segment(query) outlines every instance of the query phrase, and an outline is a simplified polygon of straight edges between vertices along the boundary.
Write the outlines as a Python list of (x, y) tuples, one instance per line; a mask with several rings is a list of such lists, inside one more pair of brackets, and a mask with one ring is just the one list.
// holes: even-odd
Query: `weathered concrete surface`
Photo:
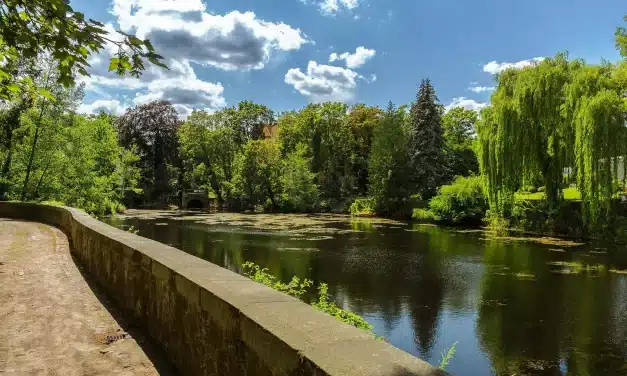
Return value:
[(36, 220), (59, 226), (70, 238), (73, 252), (89, 274), (115, 299), (127, 317), (142, 325), (184, 375), (285, 375), (406, 376), (410, 375), (431, 376), (446, 375), (442, 371), (382, 341), (375, 340), (363, 331), (343, 323), (293, 298), (266, 287), (237, 274), (163, 244), (116, 229), (73, 209), (21, 203), (0, 203), (0, 216)]
[[(71, 257), (66, 236), (58, 229), (40, 223), (5, 220), (0, 220), (0, 375), (155, 375), (159, 374), (152, 361), (134, 339), (126, 335), (125, 329), (118, 323), (91, 289)], [(107, 335), (123, 335), (127, 337), (108, 344)]]

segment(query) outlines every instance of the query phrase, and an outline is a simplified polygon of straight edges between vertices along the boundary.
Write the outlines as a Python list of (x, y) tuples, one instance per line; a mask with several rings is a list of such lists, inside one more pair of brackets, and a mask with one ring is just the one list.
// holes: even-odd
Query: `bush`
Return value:
[(414, 208), (412, 212), (412, 219), (420, 221), (434, 221), (435, 219), (433, 215), (430, 210), (421, 208)]
[(351, 204), (350, 208), (350, 212), (351, 216), (371, 216), (375, 215), (376, 202), (374, 198), (360, 198), (362, 199), (357, 199)]
[(479, 223), (484, 218), (488, 205), (483, 189), (483, 184), (480, 176), (473, 176), (471, 177), (458, 177), (453, 181), (451, 185), (445, 185), (441, 187), (439, 193), (433, 198), (429, 204), (429, 211), (434, 221), (452, 224), (466, 224)]

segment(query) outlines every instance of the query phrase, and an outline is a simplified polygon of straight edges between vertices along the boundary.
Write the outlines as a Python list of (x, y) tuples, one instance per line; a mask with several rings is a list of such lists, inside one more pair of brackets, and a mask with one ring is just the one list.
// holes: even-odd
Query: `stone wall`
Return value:
[(48, 206), (26, 203), (0, 202), (0, 216), (44, 222), (59, 227), (69, 236), (73, 253), (94, 280), (98, 282), (129, 319), (134, 320), (165, 352), (183, 375), (353, 375), (357, 376), (380, 375), (398, 376), (415, 375), (446, 375), (442, 371), (382, 341), (374, 339), (366, 332), (343, 323), (290, 296), (280, 293), (237, 274), (168, 246), (109, 226), (76, 209)]

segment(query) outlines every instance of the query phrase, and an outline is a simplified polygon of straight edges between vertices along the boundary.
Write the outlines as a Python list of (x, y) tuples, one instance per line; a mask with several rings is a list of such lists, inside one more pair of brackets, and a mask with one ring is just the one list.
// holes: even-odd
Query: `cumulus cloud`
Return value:
[(350, 11), (356, 8), (359, 4), (359, 0), (325, 0), (321, 2), (320, 1), (319, 5), (321, 12), (327, 14), (333, 14), (339, 12), (337, 11), (346, 10)]
[(137, 93), (133, 103), (140, 105), (155, 101), (159, 101), (164, 100), (173, 103), (182, 118), (187, 117), (195, 109), (203, 109), (210, 112), (226, 106), (226, 102), (222, 95), (224, 90), (222, 85), (207, 82), (192, 78), (186, 80), (174, 79), (159, 80), (151, 82), (146, 91)]
[[(223, 96), (224, 88), (219, 82), (208, 82), (197, 77), (193, 63), (225, 70), (236, 70), (245, 71), (262, 69), (271, 61), (273, 56), (296, 50), (309, 41), (301, 31), (281, 22), (271, 22), (260, 19), (252, 12), (233, 11), (226, 14), (211, 14), (202, 0), (113, 0), (111, 10), (120, 29), (141, 39), (150, 39), (159, 54), (165, 57), (165, 63), (171, 68), (167, 70), (148, 64), (140, 79), (132, 77), (120, 77), (108, 71), (109, 61), (118, 50), (114, 43), (106, 44), (103, 52), (89, 59), (91, 77), (84, 77), (80, 80), (85, 83), (86, 89), (106, 98), (109, 92), (116, 90), (136, 91), (133, 104), (141, 104), (153, 100), (170, 100), (182, 115), (189, 113), (195, 108), (213, 111), (225, 106), (226, 102)], [(108, 24), (104, 27), (110, 32), (110, 37), (119, 37), (113, 24)], [(83, 107), (90, 110), (90, 104)], [(115, 100), (105, 99), (110, 102)]]
[(372, 49), (368, 49), (362, 46), (361, 46), (356, 49), (355, 53), (351, 53), (347, 52), (341, 54), (333, 53), (329, 57), (329, 62), (334, 62), (340, 60), (344, 60), (348, 68), (353, 69), (357, 68), (365, 64), (369, 60), (373, 58), (376, 54), (376, 50)]
[(471, 91), (477, 93), (490, 92), (494, 90), (495, 88), (496, 87), (477, 86), (472, 86), (468, 88)]
[(311, 98), (315, 102), (320, 102), (332, 100), (341, 101), (351, 101), (353, 97), (356, 86), (356, 80), (361, 77), (353, 70), (344, 68), (320, 64), (314, 61), (309, 61), (306, 72), (302, 72), (299, 68), (293, 68), (288, 71), (285, 76), (285, 83), (291, 85), (300, 93)]
[(510, 68), (519, 69), (536, 64), (544, 60), (544, 57), (537, 57), (530, 59), (511, 63), (509, 62), (502, 62), (492, 61), (488, 63), (483, 66), (483, 71), (494, 75), (500, 73), (505, 70)]
[(464, 97), (458, 97), (453, 99), (451, 103), (445, 106), (445, 110), (448, 111), (456, 107), (462, 107), (469, 110), (479, 111), (481, 109), (489, 105), (488, 103), (478, 102), (472, 99)]
[(297, 50), (309, 40), (300, 30), (283, 23), (268, 22), (257, 18), (255, 13), (234, 11), (224, 15), (216, 15), (206, 12), (206, 6), (199, 0), (114, 0), (113, 13), (123, 31), (134, 31), (136, 36), (141, 39), (149, 38), (159, 53), (163, 56), (189, 60), (200, 64), (212, 66), (227, 70), (241, 70), (262, 69), (269, 60), (274, 52)]
[(321, 13), (324, 15), (332, 16), (340, 12), (345, 11), (352, 11), (357, 8), (360, 4), (361, 0), (299, 0), (304, 4), (317, 6)]
[(122, 104), (119, 100), (113, 99), (111, 100), (97, 100), (90, 104), (82, 104), (78, 109), (78, 113), (91, 114), (97, 114), (103, 112), (119, 116), (124, 114), (125, 110), (130, 106)]

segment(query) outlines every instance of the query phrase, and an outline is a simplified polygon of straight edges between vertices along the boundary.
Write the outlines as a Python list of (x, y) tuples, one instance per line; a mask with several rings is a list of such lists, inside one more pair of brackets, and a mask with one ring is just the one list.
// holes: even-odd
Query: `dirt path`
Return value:
[(0, 375), (48, 375), (52, 376), (99, 375), (171, 375), (173, 370), (150, 350), (150, 345), (135, 332), (133, 337), (124, 330), (129, 330), (108, 303), (98, 291), (94, 292), (83, 276), (70, 255), (67, 237), (56, 228), (37, 223), (0, 219)]

